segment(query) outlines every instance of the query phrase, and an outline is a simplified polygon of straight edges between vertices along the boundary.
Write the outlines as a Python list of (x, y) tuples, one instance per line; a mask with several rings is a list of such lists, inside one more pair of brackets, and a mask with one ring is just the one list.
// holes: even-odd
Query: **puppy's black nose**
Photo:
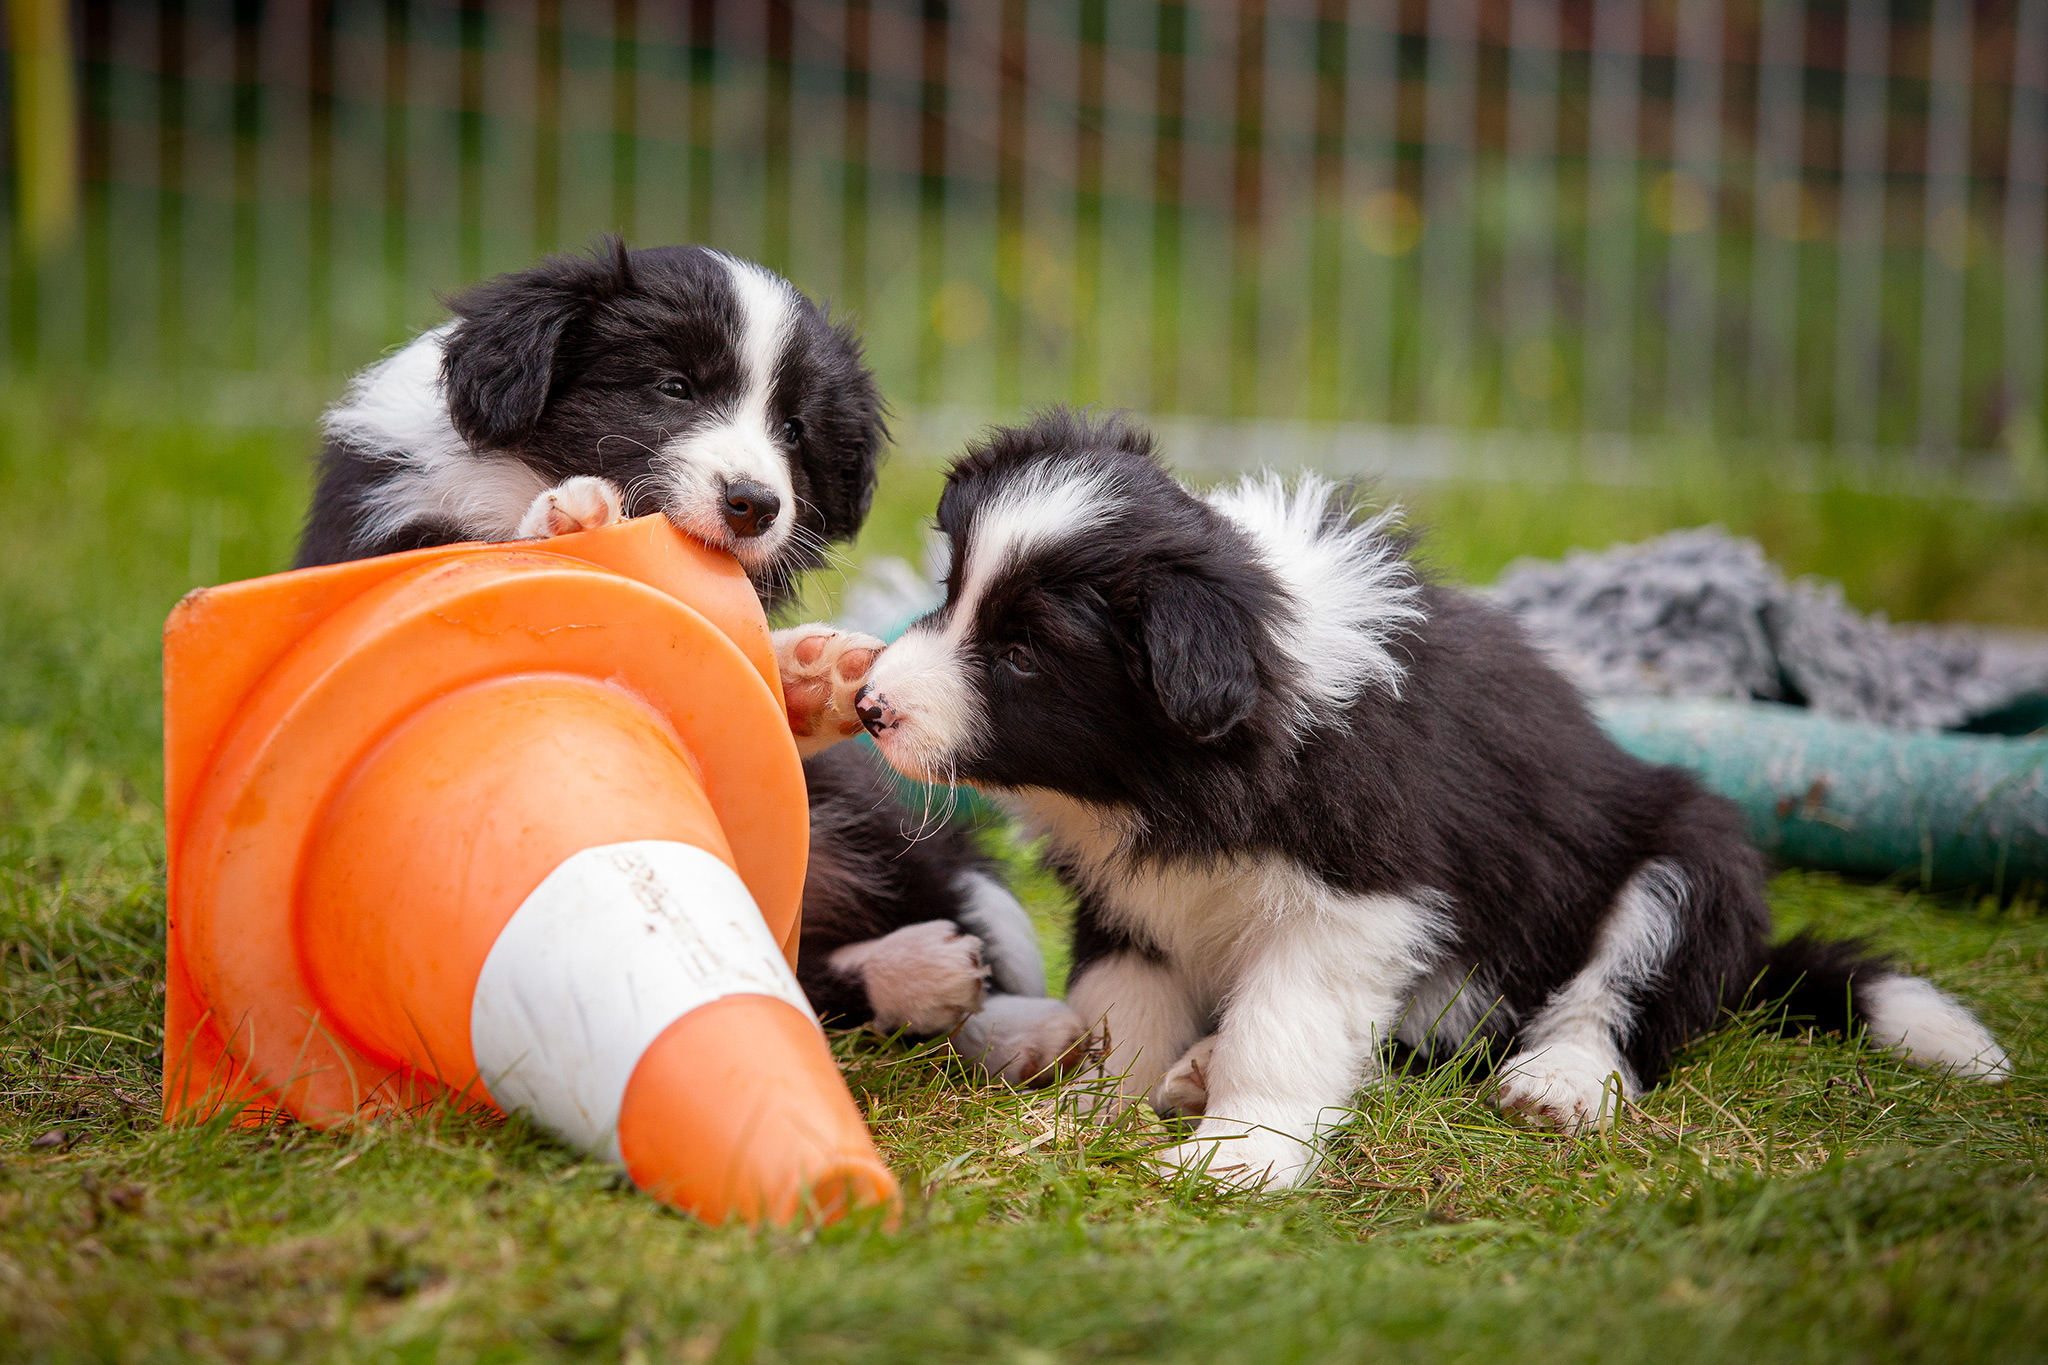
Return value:
[(879, 734), (883, 726), (883, 708), (872, 699), (869, 688), (864, 686), (855, 694), (854, 707), (857, 716), (863, 725), (870, 733)]
[(777, 519), (781, 505), (777, 492), (754, 480), (740, 479), (725, 484), (722, 513), (723, 519), (734, 536), (741, 538), (753, 538), (766, 532)]

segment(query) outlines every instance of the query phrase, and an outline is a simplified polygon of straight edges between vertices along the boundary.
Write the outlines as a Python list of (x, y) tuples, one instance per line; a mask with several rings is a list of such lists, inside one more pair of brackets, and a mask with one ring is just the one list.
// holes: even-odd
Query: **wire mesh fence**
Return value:
[(1954, 451), (2040, 443), (2044, 366), (2044, 182), (2048, 182), (2048, 0), (776, 0), (746, 4), (696, 0), (86, 0), (35, 32), (36, 0), (10, 6), (7, 361), (16, 370), (330, 375), (357, 366), (437, 317), (436, 294), (614, 230), (636, 243), (699, 241), (767, 262), (860, 322), (886, 391), (897, 403), (996, 411), (1063, 399), (1203, 418), (1290, 419), (1563, 435), (1671, 433), (1763, 442)]

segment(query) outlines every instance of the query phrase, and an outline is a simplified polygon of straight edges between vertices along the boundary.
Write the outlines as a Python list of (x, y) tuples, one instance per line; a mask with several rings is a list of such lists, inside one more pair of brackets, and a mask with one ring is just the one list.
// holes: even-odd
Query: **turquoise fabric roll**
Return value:
[(1741, 807), (1760, 846), (1782, 863), (1880, 877), (1904, 873), (1916, 882), (2001, 894), (2048, 880), (2048, 738), (1896, 730), (1821, 717), (1803, 709), (1768, 703), (1711, 700), (1611, 699), (1594, 703), (1603, 725), (1623, 747), (1646, 760), (1686, 767)]

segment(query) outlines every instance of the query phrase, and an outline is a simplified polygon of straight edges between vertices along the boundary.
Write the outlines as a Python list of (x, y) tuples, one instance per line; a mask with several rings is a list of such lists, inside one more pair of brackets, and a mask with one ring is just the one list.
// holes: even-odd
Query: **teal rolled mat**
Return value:
[(1800, 708), (1769, 703), (1713, 700), (1609, 699), (1594, 703), (1600, 721), (1621, 746), (1645, 760), (1684, 767), (1740, 806), (1759, 845), (1781, 863), (1884, 878), (1902, 873), (1928, 886), (1967, 887), (1998, 895), (2048, 880), (2048, 738), (1937, 732), (1907, 732), (1820, 716)]

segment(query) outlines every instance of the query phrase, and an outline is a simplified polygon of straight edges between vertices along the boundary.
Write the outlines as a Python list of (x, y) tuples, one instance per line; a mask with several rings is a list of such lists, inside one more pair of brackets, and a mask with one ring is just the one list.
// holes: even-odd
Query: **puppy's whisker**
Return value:
[(626, 442), (643, 450), (651, 457), (658, 457), (661, 452), (657, 449), (635, 438), (619, 433), (612, 433), (600, 437), (594, 446), (601, 457), (606, 442), (616, 440)]

